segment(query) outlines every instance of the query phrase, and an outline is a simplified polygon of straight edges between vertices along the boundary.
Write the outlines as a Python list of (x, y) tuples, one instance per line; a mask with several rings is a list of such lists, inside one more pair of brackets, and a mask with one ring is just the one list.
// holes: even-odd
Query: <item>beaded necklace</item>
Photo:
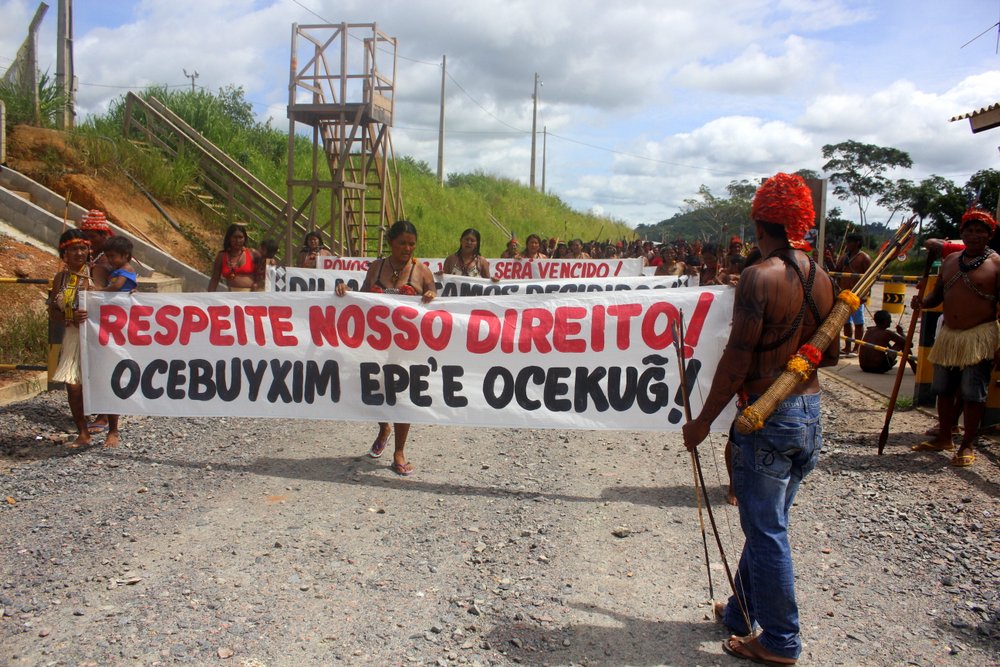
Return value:
[(406, 267), (407, 263), (408, 262), (404, 262), (400, 267), (396, 268), (392, 262), (391, 258), (387, 258), (387, 262), (389, 266), (392, 276), (393, 286), (397, 282), (401, 273), (402, 269)]
[(981, 255), (973, 259), (969, 264), (965, 264), (963, 260), (966, 256), (966, 250), (963, 251), (959, 257), (959, 271), (954, 274), (944, 286), (944, 290), (948, 291), (960, 277), (967, 287), (974, 293), (987, 301), (996, 302), (1000, 299), (997, 295), (988, 294), (983, 292), (969, 277), (969, 273), (980, 267), (994, 252), (992, 249), (987, 247)]

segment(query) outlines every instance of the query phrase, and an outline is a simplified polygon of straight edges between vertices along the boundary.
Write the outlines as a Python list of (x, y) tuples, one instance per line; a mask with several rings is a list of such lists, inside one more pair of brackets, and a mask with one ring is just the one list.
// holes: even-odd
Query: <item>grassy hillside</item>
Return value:
[[(504, 248), (508, 237), (490, 221), (491, 214), (522, 241), (530, 233), (563, 239), (579, 237), (585, 240), (633, 238), (633, 231), (624, 223), (575, 211), (554, 195), (538, 193), (514, 181), (478, 172), (450, 175), (442, 188), (427, 164), (405, 157), (398, 160), (405, 213), (417, 226), (420, 234), (419, 254), (423, 256), (445, 256), (457, 249), (461, 231), (472, 226), (482, 232), (484, 255), (497, 257)], [(227, 87), (217, 94), (149, 89), (142, 96), (153, 95), (278, 193), (284, 193), (287, 168), (287, 134), (253, 119), (251, 105), (244, 99), (242, 89)], [(128, 170), (158, 197), (170, 203), (184, 203), (186, 186), (196, 178), (193, 165), (184, 160), (166, 161), (121, 138), (124, 103), (121, 99), (103, 116), (91, 118), (76, 131), (76, 141), (85, 148), (84, 153), (106, 168), (112, 160)], [(307, 156), (312, 144), (308, 138), (296, 137), (296, 150)], [(307, 170), (309, 160), (296, 160), (296, 164)]]

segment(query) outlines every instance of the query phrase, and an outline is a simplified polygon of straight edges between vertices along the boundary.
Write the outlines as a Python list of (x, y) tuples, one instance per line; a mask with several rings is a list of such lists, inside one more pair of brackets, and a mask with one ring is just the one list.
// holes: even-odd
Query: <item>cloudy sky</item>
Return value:
[[(442, 55), (447, 56), (445, 172), (484, 171), (528, 182), (533, 75), (540, 75), (539, 128), (547, 127), (546, 187), (576, 208), (607, 214), (632, 224), (657, 222), (678, 212), (703, 183), (720, 195), (730, 181), (822, 166), (821, 146), (850, 139), (903, 149), (912, 156), (915, 168), (893, 175), (917, 180), (936, 173), (962, 184), (979, 168), (998, 168), (1000, 130), (972, 135), (967, 121), (949, 123), (950, 117), (1000, 101), (1000, 57), (996, 53), (1000, 0), (628, 0), (142, 0), (76, 0), (74, 22), (79, 114), (100, 112), (118, 95), (153, 84), (191, 85), (183, 71), (200, 73), (195, 83), (212, 91), (231, 83), (243, 87), (258, 116), (285, 128), (292, 23), (372, 23), (398, 40), (396, 115), (392, 136), (396, 152), (436, 165)], [(0, 72), (11, 64), (37, 3), (31, 0), (0, 0)], [(41, 67), (55, 73), (56, 0), (52, 0), (40, 37)], [(536, 181), (541, 182), (541, 134)]]

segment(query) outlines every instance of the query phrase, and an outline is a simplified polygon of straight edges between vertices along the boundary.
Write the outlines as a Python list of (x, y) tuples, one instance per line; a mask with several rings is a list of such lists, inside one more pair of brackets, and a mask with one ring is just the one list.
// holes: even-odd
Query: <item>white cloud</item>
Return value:
[(716, 65), (692, 63), (683, 66), (674, 78), (674, 83), (690, 88), (759, 95), (781, 94), (801, 82), (814, 77), (819, 57), (817, 45), (795, 35), (791, 35), (782, 43), (783, 51), (777, 55), (770, 55), (758, 44), (751, 44), (740, 54), (730, 61)]

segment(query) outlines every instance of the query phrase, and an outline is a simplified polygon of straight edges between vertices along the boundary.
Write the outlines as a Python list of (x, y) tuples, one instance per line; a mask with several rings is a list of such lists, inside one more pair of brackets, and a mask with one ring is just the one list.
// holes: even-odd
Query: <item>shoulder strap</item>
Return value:
[(793, 259), (781, 254), (782, 248), (772, 253), (769, 257), (777, 257), (787, 266), (792, 267), (798, 276), (803, 289), (803, 302), (795, 318), (783, 335), (774, 341), (765, 345), (758, 346), (757, 351), (771, 351), (782, 346), (799, 330), (807, 308), (808, 307), (817, 323), (823, 321), (812, 295), (817, 269), (816, 262), (812, 257), (807, 255), (810, 265), (808, 277), (804, 276), (797, 262)]

